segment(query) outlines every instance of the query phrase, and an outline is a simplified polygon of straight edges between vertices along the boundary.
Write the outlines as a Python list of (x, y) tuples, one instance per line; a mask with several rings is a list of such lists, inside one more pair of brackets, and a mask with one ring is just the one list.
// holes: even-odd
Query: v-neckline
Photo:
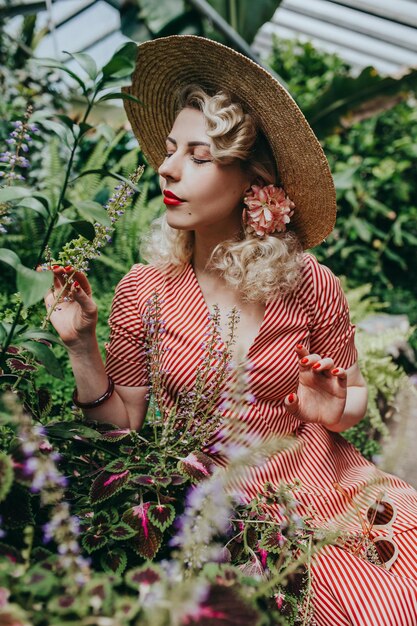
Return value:
[[(251, 354), (261, 335), (265, 324), (269, 305), (269, 300), (265, 304), (265, 308), (263, 318), (260, 326), (257, 333), (254, 338), (247, 351), (239, 361), (236, 365), (240, 365), (249, 359)], [(199, 297), (205, 308), (207, 313), (208, 314), (212, 315), (212, 310), (211, 312), (207, 303), (193, 267), (191, 263), (188, 263), (189, 270), (193, 279), (194, 284)], [(219, 342), (225, 349), (225, 344), (219, 332)]]

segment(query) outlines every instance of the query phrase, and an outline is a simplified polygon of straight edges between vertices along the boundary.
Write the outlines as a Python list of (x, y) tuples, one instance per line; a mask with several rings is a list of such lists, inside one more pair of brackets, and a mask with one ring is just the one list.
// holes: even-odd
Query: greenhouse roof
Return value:
[(298, 38), (312, 41), (318, 48), (337, 53), (358, 70), (371, 64), (384, 74), (395, 74), (405, 68), (417, 67), (417, 4), (415, 0), (340, 0), (284, 0), (270, 21), (261, 28), (255, 40), (254, 49), (262, 56), (266, 56), (271, 48), (273, 35), (283, 38)]
[[(329, 0), (284, 0), (271, 21), (263, 25), (256, 38), (252, 49), (265, 58), (272, 47), (272, 36), (310, 40), (319, 48), (338, 53), (357, 69), (373, 64), (381, 73), (393, 74), (406, 67), (417, 67), (417, 4), (414, 0)], [(46, 4), (50, 9), (38, 12), (38, 26), (48, 26), (49, 32), (36, 48), (36, 56), (69, 59), (62, 51), (85, 51), (92, 55), (99, 65), (103, 65), (120, 45), (129, 40), (120, 32), (119, 0), (47, 0)], [(19, 18), (10, 19), (11, 24)]]

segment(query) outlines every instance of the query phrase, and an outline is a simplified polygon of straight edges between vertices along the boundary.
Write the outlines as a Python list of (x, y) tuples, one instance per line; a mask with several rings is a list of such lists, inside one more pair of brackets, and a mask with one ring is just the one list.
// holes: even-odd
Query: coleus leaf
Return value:
[(123, 472), (126, 468), (127, 470), (127, 465), (125, 461), (121, 459), (116, 459), (108, 463), (105, 467), (105, 471), (113, 473), (118, 473)]
[(143, 529), (140, 529), (135, 537), (131, 541), (130, 545), (137, 554), (147, 559), (152, 560), (160, 548), (162, 540), (162, 533), (158, 528), (150, 524), (149, 523), (146, 537)]
[(12, 372), (16, 373), (20, 373), (25, 371), (29, 372), (36, 371), (36, 366), (32, 365), (29, 364), (19, 359), (13, 358), (9, 358), (6, 362)]
[(150, 521), (163, 532), (171, 525), (175, 517), (176, 512), (174, 507), (170, 504), (154, 504), (149, 507), (148, 512), (148, 516)]
[(121, 440), (131, 435), (131, 430), (129, 429), (119, 429), (117, 430), (113, 430), (102, 433), (102, 439), (109, 441), (113, 441), (116, 442)]
[(124, 540), (132, 538), (136, 534), (136, 530), (135, 530), (130, 526), (126, 523), (121, 521), (115, 526), (111, 527), (110, 532), (110, 537), (115, 540)]
[(199, 451), (195, 451), (188, 454), (189, 455), (178, 462), (178, 468), (180, 472), (188, 476), (195, 481), (199, 481), (208, 477), (212, 474), (213, 462), (210, 457)]
[(145, 486), (154, 484), (154, 479), (152, 476), (148, 475), (132, 475), (130, 479), (130, 484)]
[(123, 573), (126, 567), (127, 563), (127, 556), (125, 551), (119, 548), (115, 548), (109, 550), (100, 556), (100, 563), (103, 569), (107, 573), (114, 573), (119, 575)]
[(101, 525), (109, 525), (111, 522), (111, 517), (107, 511), (99, 511), (99, 512), (95, 514), (92, 523), (95, 527), (97, 527)]
[(275, 553), (280, 553), (285, 542), (286, 538), (282, 534), (280, 526), (276, 526), (267, 530), (263, 535), (260, 542), (260, 547), (268, 552)]
[(100, 503), (116, 494), (129, 482), (130, 476), (129, 470), (126, 470), (120, 473), (112, 473), (105, 471), (100, 474), (93, 482), (90, 491), (90, 495), (91, 503), (94, 504)]
[(75, 613), (75, 615), (79, 614), (79, 611), (84, 609), (81, 605), (80, 597), (77, 595), (72, 595), (68, 593), (67, 594), (53, 595), (50, 601), (48, 602), (47, 607), (48, 614), (53, 615), (59, 614), (64, 615)]
[(90, 554), (98, 550), (106, 545), (108, 540), (107, 537), (101, 534), (96, 534), (88, 533), (82, 537), (82, 541), (81, 542), (84, 549)]
[(122, 454), (129, 456), (133, 454), (134, 448), (133, 446), (125, 445), (121, 445), (119, 449)]
[(24, 560), (19, 550), (18, 550), (13, 546), (0, 542), (0, 558), (5, 557), (13, 564), (19, 563), (23, 563)]
[(12, 461), (10, 457), (6, 454), (0, 451), (0, 501), (4, 500), (9, 492), (13, 482), (13, 477), (14, 475)]
[(123, 514), (122, 520), (137, 531), (135, 536), (131, 539), (130, 545), (136, 553), (148, 559), (153, 559), (160, 547), (162, 539), (162, 532), (149, 520), (148, 513), (150, 502), (145, 503), (132, 507)]
[(137, 591), (139, 587), (143, 585), (150, 586), (160, 581), (161, 580), (161, 576), (159, 572), (155, 567), (148, 565), (144, 565), (130, 570), (126, 573), (125, 580), (126, 584), (130, 587)]

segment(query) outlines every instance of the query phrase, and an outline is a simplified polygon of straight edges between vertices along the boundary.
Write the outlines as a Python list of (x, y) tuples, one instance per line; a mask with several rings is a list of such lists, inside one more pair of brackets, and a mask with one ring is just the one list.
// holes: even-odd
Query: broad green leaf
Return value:
[(116, 52), (107, 64), (102, 68), (103, 78), (105, 79), (109, 77), (122, 77), (129, 76), (133, 71), (135, 67), (137, 52), (137, 44), (130, 42), (125, 44), (118, 50)]
[(72, 131), (66, 126), (50, 120), (43, 120), (42, 125), (47, 129), (54, 133), (64, 142), (66, 146), (71, 147), (74, 141), (74, 137)]
[(75, 220), (72, 222), (72, 226), (77, 233), (82, 236), (89, 241), (93, 241), (95, 237), (95, 230), (93, 225), (91, 222), (82, 220)]
[(50, 270), (38, 272), (19, 264), (16, 269), (17, 273), (17, 288), (21, 295), (24, 305), (28, 308), (42, 299), (52, 284), (52, 280), (53, 276)]
[(31, 328), (27, 330), (18, 336), (19, 340), (32, 339), (43, 339), (53, 343), (55, 343), (63, 346), (64, 345), (61, 339), (56, 335), (48, 331), (40, 330), (36, 328)]
[(8, 186), (0, 189), (0, 203), (15, 201), (25, 198), (32, 197), (33, 195), (33, 190), (24, 187), (16, 186)]
[[(335, 75), (325, 92), (309, 106), (303, 109), (304, 114), (319, 138), (326, 136), (343, 123), (344, 127), (351, 125), (357, 121), (376, 114), (380, 110), (385, 110), (390, 102), (392, 107), (399, 102), (393, 97), (415, 90), (417, 86), (417, 69), (413, 69), (407, 74), (399, 78), (387, 77), (381, 77), (373, 67), (365, 67), (358, 77)], [(374, 104), (379, 101), (379, 109)], [(367, 103), (370, 111), (366, 113)]]
[(21, 264), (20, 258), (18, 256), (15, 252), (6, 248), (0, 248), (0, 261), (1, 261), (9, 265), (15, 269)]
[(25, 341), (19, 344), (32, 354), (38, 361), (42, 363), (47, 371), (49, 373), (56, 378), (63, 380), (64, 378), (64, 374), (59, 361), (51, 349), (43, 343), (36, 341)]
[(119, 99), (126, 100), (130, 100), (137, 103), (143, 106), (143, 102), (134, 96), (130, 94), (123, 92), (119, 92), (117, 93), (110, 93), (103, 96), (97, 100), (97, 102), (101, 102), (107, 100), (115, 100)]
[(208, 0), (211, 5), (248, 43), (252, 43), (253, 40), (260, 27), (271, 19), (282, 0), (258, 0), (255, 2), (252, 0), (240, 0), (236, 1), (226, 0)]
[(88, 75), (93, 81), (97, 78), (98, 72), (97, 66), (93, 58), (89, 55), (85, 53), (71, 53), (66, 51), (62, 51), (70, 56), (85, 70)]
[(34, 58), (33, 61), (45, 67), (54, 68), (59, 69), (63, 71), (73, 78), (81, 87), (85, 95), (87, 95), (87, 89), (85, 84), (82, 80), (76, 73), (72, 71), (64, 64), (59, 62), (54, 59), (48, 58)]
[(101, 434), (96, 430), (82, 423), (65, 421), (66, 422), (57, 422), (48, 424), (46, 428), (48, 436), (63, 439), (74, 439), (75, 436), (81, 436), (88, 439), (97, 440), (101, 440)]
[(75, 207), (76, 209), (84, 219), (91, 220), (94, 222), (98, 222), (103, 225), (108, 226), (112, 225), (110, 218), (107, 213), (107, 211), (103, 208), (101, 204), (93, 201), (81, 201), (76, 203)]
[(43, 217), (45, 220), (49, 219), (49, 213), (42, 202), (33, 197), (27, 197), (19, 201), (17, 206), (22, 208), (29, 209), (33, 210)]

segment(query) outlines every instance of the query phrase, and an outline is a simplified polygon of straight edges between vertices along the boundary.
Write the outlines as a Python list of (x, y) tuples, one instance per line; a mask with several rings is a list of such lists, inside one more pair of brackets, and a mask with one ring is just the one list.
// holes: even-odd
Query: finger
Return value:
[(302, 344), (298, 344), (295, 346), (295, 350), (300, 359), (304, 357), (309, 355), (309, 350)]
[(321, 359), (320, 355), (316, 354), (310, 354), (300, 359), (299, 364), (301, 369), (307, 369), (311, 368), (314, 364), (320, 361)]
[(313, 364), (312, 369), (314, 372), (319, 373), (328, 373), (331, 371), (330, 370), (334, 369), (334, 360), (328, 357), (326, 358), (321, 359)]
[(294, 393), (290, 393), (289, 395), (285, 397), (284, 402), (284, 404), (288, 412), (292, 414), (292, 415), (296, 417), (300, 417), (300, 407), (298, 395)]
[(340, 367), (336, 368), (333, 368), (330, 373), (335, 377), (336, 377), (341, 381), (346, 381), (347, 379), (347, 373), (345, 369)]
[(75, 270), (72, 266), (66, 266), (63, 270), (67, 276), (71, 278), (71, 282), (77, 281), (83, 290), (89, 295), (91, 295), (92, 291), (91, 287), (87, 278), (85, 274), (80, 271)]
[(90, 296), (82, 287), (78, 281), (74, 281), (73, 285), (72, 283), (70, 294), (74, 301), (78, 302), (82, 308), (86, 313), (94, 314), (97, 310), (97, 306)]

